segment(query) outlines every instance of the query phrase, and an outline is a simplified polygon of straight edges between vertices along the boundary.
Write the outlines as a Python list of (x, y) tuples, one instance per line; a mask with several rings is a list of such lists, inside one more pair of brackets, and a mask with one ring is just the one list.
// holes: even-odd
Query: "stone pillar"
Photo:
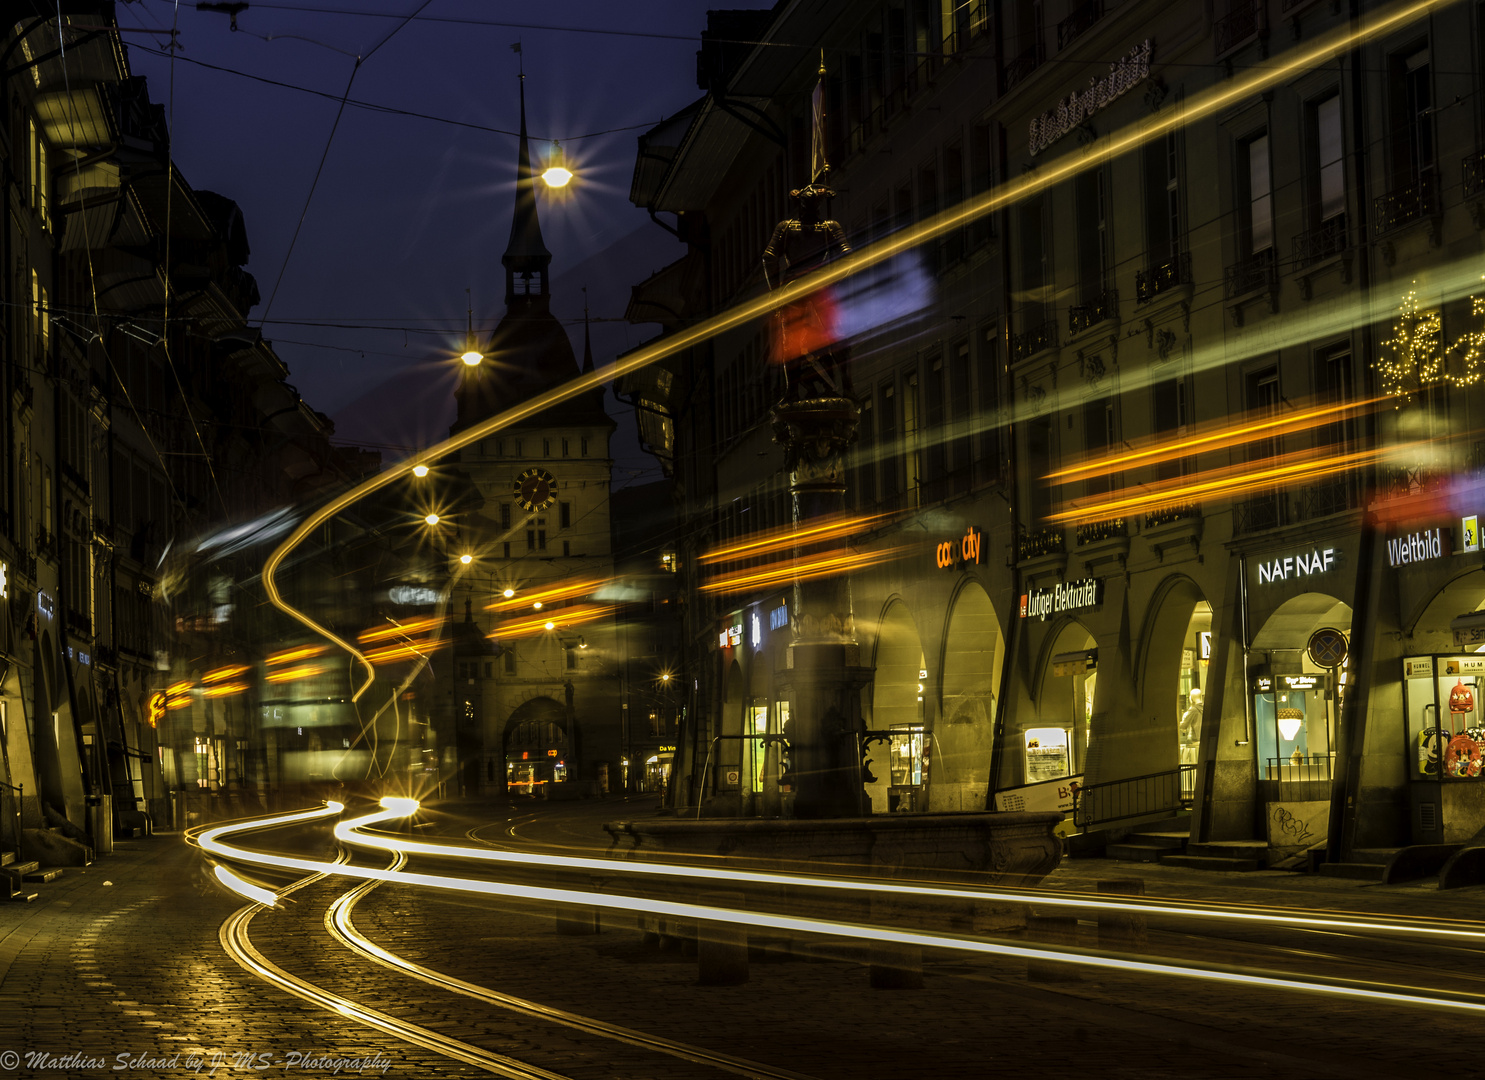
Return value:
[[(1097, 919), (1098, 940), (1100, 948), (1116, 951), (1142, 951), (1147, 946), (1147, 924), (1145, 915), (1137, 912), (1121, 911), (1099, 912)], [(1113, 897), (1128, 896), (1142, 898), (1145, 894), (1145, 884), (1141, 878), (1099, 880), (1097, 884), (1098, 894)]]
[[(866, 676), (859, 665), (849, 578), (845, 571), (795, 582), (790, 612), (791, 638), (787, 672), (781, 680), (790, 695), (790, 720), (784, 733), (789, 743), (796, 818), (856, 817), (868, 812), (861, 774), (861, 738), (863, 731), (859, 694)], [(819, 397), (779, 403), (773, 413), (774, 439), (783, 446), (790, 479), (793, 523), (796, 529), (845, 513), (845, 449), (855, 438), (859, 412), (854, 402), (844, 397)], [(822, 544), (800, 543), (793, 554), (801, 560), (842, 544), (838, 541)]]

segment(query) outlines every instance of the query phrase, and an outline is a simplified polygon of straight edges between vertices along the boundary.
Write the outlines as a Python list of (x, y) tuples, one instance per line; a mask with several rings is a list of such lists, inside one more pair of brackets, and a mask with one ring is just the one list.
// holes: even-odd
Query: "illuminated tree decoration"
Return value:
[(1450, 378), (1455, 385), (1468, 386), (1480, 382), (1485, 376), (1485, 297), (1471, 296), (1471, 317), (1474, 328), (1465, 333), (1450, 349), (1450, 354), (1458, 352), (1457, 373)]
[(1375, 365), (1383, 392), (1399, 399), (1398, 406), (1411, 403), (1413, 396), (1426, 387), (1441, 382), (1446, 378), (1445, 351), (1441, 346), (1441, 318), (1438, 309), (1419, 310), (1416, 291), (1409, 291), (1404, 297), (1390, 338), (1383, 341)]

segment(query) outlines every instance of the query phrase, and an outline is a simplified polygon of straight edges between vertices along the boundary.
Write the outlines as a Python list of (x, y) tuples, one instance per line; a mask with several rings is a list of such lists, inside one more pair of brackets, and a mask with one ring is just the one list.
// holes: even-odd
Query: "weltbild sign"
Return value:
[(1441, 526), (1430, 530), (1424, 530), (1393, 538), (1388, 541), (1387, 548), (1389, 564), (1393, 568), (1441, 557), (1449, 553), (1449, 535)]

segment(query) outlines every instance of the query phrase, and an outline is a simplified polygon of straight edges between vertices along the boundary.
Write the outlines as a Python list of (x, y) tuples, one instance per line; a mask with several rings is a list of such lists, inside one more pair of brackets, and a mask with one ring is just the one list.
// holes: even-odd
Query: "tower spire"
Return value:
[(512, 227), (507, 248), (501, 259), (506, 275), (506, 304), (508, 309), (518, 303), (546, 307), (549, 302), (548, 269), (552, 256), (543, 243), (538, 216), (534, 173), (532, 169), (527, 131), (524, 91), (524, 74), (520, 74), (520, 121), (517, 181)]

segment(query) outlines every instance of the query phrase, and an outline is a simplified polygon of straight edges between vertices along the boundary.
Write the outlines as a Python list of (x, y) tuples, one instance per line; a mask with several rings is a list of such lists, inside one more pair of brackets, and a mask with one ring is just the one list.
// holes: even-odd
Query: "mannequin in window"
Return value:
[(1202, 690), (1197, 686), (1191, 690), (1188, 699), (1188, 706), (1181, 716), (1179, 724), (1180, 760), (1181, 764), (1191, 764), (1196, 762), (1199, 742), (1202, 716)]

